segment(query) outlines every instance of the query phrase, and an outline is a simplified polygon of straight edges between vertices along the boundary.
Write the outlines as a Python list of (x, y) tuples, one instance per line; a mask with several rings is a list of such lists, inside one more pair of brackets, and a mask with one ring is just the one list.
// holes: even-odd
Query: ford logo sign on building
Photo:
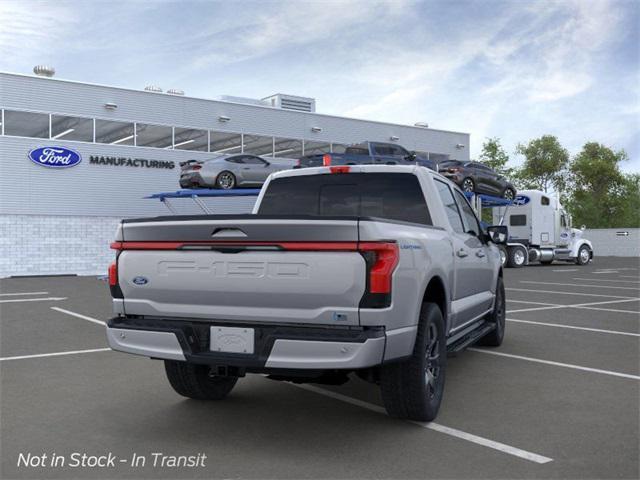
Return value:
[(55, 168), (67, 168), (72, 167), (78, 164), (82, 161), (81, 155), (73, 150), (67, 148), (55, 146), (57, 147), (42, 147), (31, 150), (28, 155), (29, 159), (33, 162), (44, 167)]

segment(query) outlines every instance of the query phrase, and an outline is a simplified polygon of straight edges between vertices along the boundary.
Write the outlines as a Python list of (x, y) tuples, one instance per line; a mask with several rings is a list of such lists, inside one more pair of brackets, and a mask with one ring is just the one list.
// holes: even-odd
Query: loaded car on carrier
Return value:
[(493, 226), (484, 231), (462, 192), (444, 177), (421, 166), (322, 166), (275, 173), (266, 181), (251, 215), (177, 216), (122, 220), (112, 246), (117, 253), (108, 275), (116, 316), (108, 321), (107, 334), (110, 346), (116, 350), (164, 360), (168, 380), (178, 394), (197, 399), (223, 399), (246, 373), (262, 373), (275, 380), (338, 384), (346, 382), (351, 373), (380, 386), (384, 405), (391, 416), (426, 421), (435, 418), (443, 396), (447, 351), (457, 351), (477, 342), (493, 347), (501, 344), (505, 329), (505, 294), (497, 244), (506, 242), (506, 226)]

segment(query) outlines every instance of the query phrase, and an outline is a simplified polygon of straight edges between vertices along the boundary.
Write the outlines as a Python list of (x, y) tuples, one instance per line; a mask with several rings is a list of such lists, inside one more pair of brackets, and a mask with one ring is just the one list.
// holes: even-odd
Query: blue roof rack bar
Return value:
[(257, 196), (261, 189), (232, 189), (228, 190), (208, 189), (185, 189), (172, 192), (164, 192), (153, 194), (143, 198), (151, 199), (178, 198), (210, 197), (224, 197), (247, 196)]
[(474, 197), (478, 197), (482, 202), (482, 207), (488, 207), (486, 208), (505, 206), (509, 206), (513, 204), (512, 200), (508, 200), (503, 198), (484, 194), (478, 194), (471, 192), (464, 192), (465, 195), (470, 202)]
[(177, 214), (177, 212), (171, 203), (171, 199), (187, 198), (192, 200), (206, 214), (214, 214), (201, 199), (207, 197), (211, 198), (230, 197), (259, 196), (260, 189), (232, 189), (228, 190), (208, 189), (186, 189), (173, 192), (164, 192), (153, 194), (143, 198), (150, 199), (159, 199), (169, 210), (172, 214)]

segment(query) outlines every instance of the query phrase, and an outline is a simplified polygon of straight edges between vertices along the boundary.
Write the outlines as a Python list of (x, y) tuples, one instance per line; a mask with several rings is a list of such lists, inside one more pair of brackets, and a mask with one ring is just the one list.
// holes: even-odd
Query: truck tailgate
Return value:
[(358, 307), (366, 287), (366, 266), (364, 258), (352, 246), (358, 241), (358, 220), (305, 220), (303, 225), (293, 220), (246, 216), (210, 216), (204, 219), (128, 222), (123, 223), (119, 240), (114, 247), (120, 250), (117, 263), (118, 282), (124, 298), (124, 312), (129, 315), (214, 319), (227, 321), (312, 324), (359, 325)]

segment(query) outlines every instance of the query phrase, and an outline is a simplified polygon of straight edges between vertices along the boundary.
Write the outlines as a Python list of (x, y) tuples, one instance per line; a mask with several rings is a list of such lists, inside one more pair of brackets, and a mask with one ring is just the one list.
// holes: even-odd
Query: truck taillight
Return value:
[(332, 161), (332, 158), (330, 154), (324, 154), (322, 158), (323, 160), (323, 166), (330, 166)]
[(331, 166), (330, 169), (330, 173), (334, 174), (349, 173), (350, 171), (350, 167), (348, 166)]
[(111, 263), (108, 269), (108, 273), (109, 283), (110, 286), (115, 286), (118, 284), (117, 271), (117, 266), (116, 262), (112, 262), (114, 263)]
[(113, 298), (123, 298), (123, 294), (118, 282), (118, 276), (117, 261), (112, 263), (111, 263), (108, 269), (108, 276), (110, 292)]
[(392, 284), (392, 276), (399, 261), (399, 251), (397, 243), (385, 242), (363, 242), (358, 244), (358, 249), (365, 259), (367, 267), (367, 283), (365, 293), (360, 303), (360, 308), (384, 308), (390, 306), (391, 302)]

